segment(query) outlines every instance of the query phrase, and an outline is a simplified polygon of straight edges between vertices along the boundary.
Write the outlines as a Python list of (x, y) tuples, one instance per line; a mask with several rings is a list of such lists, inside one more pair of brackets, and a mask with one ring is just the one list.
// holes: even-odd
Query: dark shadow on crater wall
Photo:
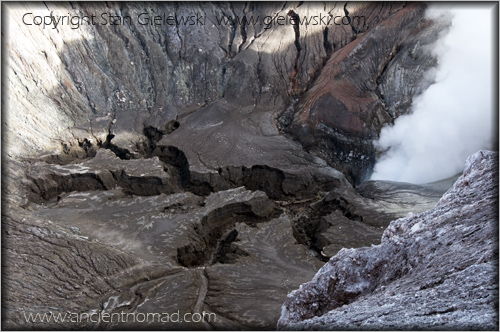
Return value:
[[(179, 31), (168, 25), (157, 27), (139, 25), (132, 18), (132, 26), (125, 25), (80, 27), (89, 30), (85, 42), (78, 40), (64, 44), (59, 56), (62, 60), (61, 82), (47, 95), (76, 121), (76, 125), (95, 136), (94, 145), (104, 144), (113, 133), (115, 146), (130, 150), (143, 138), (143, 129), (149, 127), (161, 129), (170, 121), (181, 123), (197, 116), (194, 112), (201, 114), (206, 106), (217, 100), (228, 102), (234, 108), (255, 107), (252, 113), (271, 112), (277, 116), (287, 108), (297, 114), (302, 109), (294, 107), (292, 96), (298, 97), (311, 86), (320, 75), (322, 67), (331, 54), (355, 39), (357, 35), (365, 32), (367, 27), (337, 26), (321, 29), (316, 34), (304, 33), (304, 25), (298, 28), (303, 31), (299, 41), (305, 49), (300, 55), (294, 48), (293, 26), (275, 26), (267, 30), (261, 25), (246, 27), (246, 38), (237, 31), (232, 34), (235, 27), (209, 26), (179, 27)], [(310, 150), (318, 153), (335, 167), (339, 167), (352, 181), (359, 182), (358, 177), (370, 169), (374, 162), (371, 141), (378, 129), (360, 141), (339, 122), (328, 120), (328, 114), (338, 112), (334, 106), (323, 105), (320, 110), (324, 115), (306, 120), (306, 127), (321, 134), (323, 155), (311, 142), (302, 140), (289, 120), (291, 115), (289, 111), (279, 123), (283, 130), (296, 137)], [(142, 10), (133, 5), (116, 4), (112, 11), (104, 5), (82, 4), (85, 13), (118, 11), (123, 16), (137, 17)], [(191, 4), (172, 9), (173, 4), (157, 5), (156, 12), (198, 13), (202, 10), (197, 4)], [(348, 159), (349, 151), (367, 150), (367, 159), (359, 165), (352, 166), (353, 161)], [(264, 4), (253, 8), (253, 13), (261, 15), (283, 9), (276, 4)], [(231, 9), (231, 14), (250, 10), (243, 3), (222, 5)], [(276, 43), (282, 40), (290, 37), (290, 43), (270, 53)], [(319, 57), (312, 51), (307, 51), (315, 44), (331, 46), (319, 51)], [(227, 13), (210, 8), (209, 20)], [(266, 38), (268, 40), (257, 53), (252, 47)], [(364, 125), (355, 113), (346, 113), (357, 122), (357, 126)], [(238, 40), (240, 53), (231, 52)], [(121, 138), (122, 132), (130, 133), (131, 138)], [(352, 15), (357, 14), (355, 8), (348, 11)], [(381, 5), (391, 11), (391, 6)], [(291, 96), (290, 87), (295, 87)], [(347, 9), (342, 7), (343, 16)]]
[[(411, 45), (411, 41), (391, 40), (386, 48), (389, 55), (382, 53), (376, 60), (383, 60), (380, 71), (374, 79), (376, 85), (359, 82), (362, 73), (352, 79), (359, 91), (371, 90), (359, 100), (339, 97), (339, 93), (353, 87), (335, 80), (331, 82), (334, 89), (315, 90), (324, 95), (318, 99), (318, 92), (301, 94), (318, 81), (330, 75), (329, 70), (320, 70), (340, 44), (324, 40), (329, 30), (323, 29), (323, 45), (334, 45), (326, 48), (322, 64), (316, 60), (317, 68), (308, 76), (296, 68), (307, 70), (307, 56), (294, 49), (292, 44), (270, 55), (265, 50), (259, 54), (258, 68), (261, 64), (259, 58), (268, 56), (271, 61), (295, 54), (295, 60), (284, 64), (289, 73), (261, 74), (253, 77), (246, 68), (254, 60), (255, 50), (249, 49), (250, 43), (237, 55), (227, 50), (222, 57), (205, 54), (206, 44), (201, 45), (200, 52), (187, 56), (182, 45), (199, 45), (196, 38), (190, 43), (188, 34), (184, 41), (179, 33), (172, 35), (171, 26), (151, 27), (138, 26), (133, 19), (132, 31), (122, 26), (97, 26), (94, 32), (95, 38), (124, 51), (109, 51), (107, 60), (88, 62), (89, 72), (76, 68), (77, 64), (69, 60), (64, 63), (80, 93), (83, 85), (84, 92), (94, 115), (90, 125), (92, 132), (99, 136), (97, 144), (111, 148), (122, 157), (134, 156), (132, 150), (144, 144), (144, 129), (153, 128), (158, 132), (174, 132), (165, 128), (170, 123), (188, 123), (205, 111), (204, 106), (212, 106), (224, 122), (225, 113), (212, 103), (195, 99), (207, 91), (216, 93), (209, 100), (229, 101), (233, 108), (229, 112), (237, 114), (236, 110), (250, 104), (256, 105), (252, 113), (271, 112), (278, 116), (280, 129), (298, 140), (306, 149), (318, 155), (345, 174), (352, 183), (358, 184), (368, 178), (376, 158), (376, 154), (372, 142), (383, 125), (392, 121), (396, 113), (392, 110), (391, 117), (384, 95), (380, 94), (382, 78), (395, 57), (400, 62), (407, 62), (407, 57), (401, 56)], [(114, 77), (113, 82), (106, 90), (117, 90), (110, 94), (102, 96), (102, 90), (88, 88), (97, 80), (106, 80), (91, 74), (102, 72), (106, 78)], [(95, 54), (100, 50), (76, 43), (65, 47), (63, 54)], [(293, 26), (279, 27), (274, 29), (255, 31), (261, 38), (272, 38), (287, 28), (291, 34)], [(363, 61), (373, 61), (362, 56), (337, 63), (333, 62), (330, 67), (341, 65), (351, 68)], [(366, 27), (350, 27), (352, 35), (345, 42), (349, 44), (365, 31)], [(268, 108), (269, 93), (263, 92), (269, 85), (278, 87), (272, 94), (275, 101), (272, 111)], [(206, 75), (207, 64), (215, 64), (222, 68), (218, 76)], [(176, 138), (167, 141), (181, 150), (192, 149), (192, 144), (183, 144)], [(210, 140), (220, 132), (216, 128), (209, 131), (210, 135), (195, 136), (195, 141)], [(230, 131), (244, 131), (243, 117), (236, 115), (237, 125)], [(218, 156), (197, 152), (200, 159), (218, 159)], [(425, 32), (426, 27), (414, 24), (412, 32)], [(170, 77), (166, 88), (158, 90), (154, 88), (165, 84), (165, 77)], [(373, 49), (372, 37), (368, 37), (366, 49)], [(140, 10), (133, 14), (122, 8), (123, 14), (135, 17)], [(183, 42), (179, 49), (175, 49), (176, 37)], [(316, 40), (320, 35), (309, 35), (301, 38)], [(257, 86), (252, 93), (240, 87)], [(361, 114), (356, 109), (357, 103), (364, 103)], [(307, 118), (295, 116), (305, 111), (310, 113)], [(120, 138), (126, 132), (131, 132), (133, 138)], [(222, 154), (237, 154), (230, 149), (225, 149)], [(294, 94), (300, 96), (298, 104), (293, 103)], [(231, 134), (229, 139), (239, 141), (238, 135)], [(205, 68), (205, 73), (195, 72), (194, 68)], [(184, 89), (178, 88), (178, 84), (192, 84)], [(128, 48), (140, 50), (142, 46), (142, 52), (127, 52)], [(264, 163), (256, 156), (251, 163)], [(106, 63), (100, 68), (95, 70), (96, 63)], [(127, 54), (143, 54), (138, 59)], [(425, 66), (432, 66), (434, 62), (426, 60)], [(411, 96), (405, 96), (405, 103), (411, 102)], [(98, 114), (108, 107), (112, 112)], [(196, 85), (198, 81), (210, 81), (202, 85)], [(188, 100), (191, 104), (179, 103), (182, 99)], [(145, 108), (140, 104), (143, 103), (153, 103)], [(154, 73), (141, 76), (139, 72)], [(111, 102), (103, 106), (102, 100)], [(296, 83), (307, 78), (306, 83)], [(226, 45), (231, 48), (234, 40)], [(113, 143), (107, 140), (116, 137)], [(194, 76), (201, 79), (189, 80)], [(195, 30), (201, 27), (187, 27)], [(218, 47), (223, 50), (220, 40)], [(373, 92), (379, 96), (372, 98)], [(152, 31), (161, 35), (156, 37)], [(230, 33), (230, 39), (236, 37)], [(432, 33), (426, 40), (432, 39)], [(296, 92), (290, 93), (290, 87)], [(68, 55), (67, 59), (76, 58)]]

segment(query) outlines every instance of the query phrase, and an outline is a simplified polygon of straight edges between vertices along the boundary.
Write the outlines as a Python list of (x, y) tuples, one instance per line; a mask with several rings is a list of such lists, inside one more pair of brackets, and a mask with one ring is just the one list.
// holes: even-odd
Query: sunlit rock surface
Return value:
[(353, 250), (343, 249), (322, 268), (311, 281), (291, 293), (283, 306), (278, 328), (291, 330), (302, 329), (346, 330), (359, 329), (379, 330), (390, 329), (411, 329), (498, 330), (498, 263), (498, 152), (480, 151), (467, 159), (463, 174), (449, 191), (445, 193), (434, 208), (419, 214), (409, 213), (406, 217), (393, 221), (385, 231), (380, 245)]
[[(355, 248), (378, 244), (389, 221), (433, 207), (447, 189), (374, 182), (354, 188), (374, 165), (372, 141), (382, 127), (406, 110), (412, 99), (427, 85), (422, 76), (436, 61), (424, 51), (447, 25), (424, 18), (425, 4), (385, 3), (114, 3), (4, 3), (2, 21), (5, 40), (2, 154), (2, 327), (15, 329), (126, 328), (174, 329), (275, 329), (286, 294), (312, 278), (325, 262), (343, 248)], [(216, 314), (216, 321), (197, 323), (129, 323), (27, 323), (26, 315), (40, 313), (97, 313), (191, 312)], [(291, 8), (300, 16), (364, 15), (365, 19), (338, 26), (300, 25), (298, 36), (292, 25), (217, 24), (222, 15), (286, 16)], [(132, 24), (64, 26), (55, 29), (23, 25), (22, 15), (98, 15), (102, 13), (132, 17)], [(207, 16), (205, 24), (196, 26), (140, 25), (136, 19), (140, 13)]]

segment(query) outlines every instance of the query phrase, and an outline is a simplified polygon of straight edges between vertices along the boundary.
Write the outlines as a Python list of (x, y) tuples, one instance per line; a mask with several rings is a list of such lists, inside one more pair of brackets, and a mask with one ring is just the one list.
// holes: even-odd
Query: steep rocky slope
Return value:
[[(342, 248), (377, 244), (390, 220), (433, 207), (447, 188), (373, 182), (354, 188), (372, 168), (375, 156), (371, 141), (384, 125), (406, 111), (413, 97), (429, 84), (422, 76), (436, 62), (425, 50), (448, 24), (424, 18), (425, 4), (387, 3), (236, 3), (3, 3), (4, 64), (2, 199), (2, 239), (3, 257), (2, 328), (55, 328), (248, 329), (274, 329), (287, 294), (314, 276), (317, 270)], [(26, 323), (26, 315), (40, 313), (143, 313), (158, 312), (207, 312), (216, 314), (217, 321), (198, 323), (105, 323)], [(343, 25), (218, 24), (223, 15), (286, 17), (290, 9), (300, 16), (364, 16), (364, 20), (349, 20)], [(23, 24), (37, 15), (99, 15), (131, 16), (130, 23), (48, 27)], [(136, 18), (143, 13), (150, 15), (205, 16), (204, 25), (141, 25)]]
[(385, 231), (380, 245), (353, 250), (343, 249), (322, 268), (312, 280), (290, 294), (284, 304), (278, 326), (282, 329), (296, 330), (301, 329), (343, 330), (360, 329), (377, 330), (394, 329), (498, 330), (498, 152), (480, 151), (467, 160), (463, 174), (449, 191), (445, 193), (434, 208), (419, 214), (409, 213), (406, 217), (393, 221)]
[[(282, 128), (297, 138), (303, 145), (345, 173), (350, 181), (359, 182), (373, 165), (375, 156), (371, 143), (382, 126), (407, 110), (412, 97), (424, 89), (423, 74), (435, 64), (434, 58), (424, 51), (437, 37), (447, 22), (424, 20), (424, 5), (399, 3), (370, 4), (366, 3), (269, 3), (257, 4), (240, 2), (213, 4), (181, 3), (124, 4), (11, 4), (6, 7), (5, 27), (8, 62), (6, 68), (7, 96), (5, 103), (8, 110), (6, 120), (7, 155), (30, 156), (38, 152), (84, 157), (87, 150), (101, 146), (113, 147), (124, 157), (139, 158), (154, 140), (155, 145), (174, 146), (185, 153), (192, 167), (212, 169), (229, 165), (246, 166), (265, 164), (282, 167), (312, 162), (302, 148), (279, 133), (275, 122), (278, 118)], [(34, 15), (44, 15), (90, 16), (104, 13), (132, 19), (120, 25), (101, 24), (73, 26), (61, 25), (56, 29), (24, 24), (32, 21)], [(349, 25), (298, 25), (298, 37), (292, 25), (262, 25), (264, 17), (286, 16), (291, 8), (302, 18), (322, 15), (329, 18), (349, 16)], [(148, 17), (165, 13), (179, 16), (204, 15), (203, 25), (140, 25), (138, 17), (145, 12)], [(258, 24), (218, 24), (222, 17), (245, 16), (259, 19)]]
[[(378, 135), (382, 126), (393, 121), (397, 117), (408, 112), (413, 97), (425, 90), (431, 82), (424, 79), (424, 68), (428, 69), (435, 65), (435, 59), (423, 50), (435, 41), (445, 22), (434, 22), (422, 19), (423, 7), (413, 4), (405, 6), (365, 33), (354, 27), (355, 34), (352, 42), (330, 56), (311, 87), (285, 113), (280, 119), (286, 131), (302, 143), (306, 150), (315, 152), (344, 173), (356, 184), (366, 180), (376, 157), (372, 142)], [(354, 7), (347, 12), (357, 14), (365, 11)], [(373, 27), (368, 21), (367, 26)]]

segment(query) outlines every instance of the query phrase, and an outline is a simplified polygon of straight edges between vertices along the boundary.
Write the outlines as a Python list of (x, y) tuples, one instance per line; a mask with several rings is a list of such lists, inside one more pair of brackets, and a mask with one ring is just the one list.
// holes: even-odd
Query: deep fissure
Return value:
[[(348, 209), (349, 204), (341, 200), (325, 203), (323, 198), (312, 192), (305, 196), (306, 200), (300, 200), (295, 196), (287, 194), (283, 191), (282, 187), (286, 174), (281, 170), (262, 165), (255, 165), (250, 168), (229, 166), (218, 169), (218, 179), (212, 182), (200, 178), (189, 170), (189, 164), (186, 157), (182, 151), (172, 146), (156, 145), (168, 131), (146, 126), (143, 133), (148, 140), (136, 145), (146, 160), (157, 156), (164, 165), (164, 169), (172, 178), (167, 184), (155, 176), (131, 176), (124, 170), (101, 170), (95, 173), (73, 173), (66, 175), (52, 173), (43, 180), (33, 179), (28, 191), (30, 200), (35, 203), (60, 201), (63, 193), (94, 190), (104, 191), (120, 187), (126, 195), (149, 196), (179, 192), (191, 192), (200, 197), (205, 197), (217, 191), (240, 187), (253, 191), (264, 191), (271, 200), (289, 203), (277, 205), (269, 215), (257, 216), (245, 202), (227, 206), (213, 212), (201, 221), (201, 226), (194, 229), (198, 240), (177, 249), (177, 260), (182, 266), (195, 267), (218, 263), (229, 264), (248, 254), (237, 246), (238, 233), (235, 228), (235, 220), (251, 225), (260, 222), (266, 222), (282, 213), (291, 215), (294, 236), (297, 242), (304, 245), (313, 252), (315, 258), (326, 262), (326, 257), (321, 254), (321, 248), (318, 244), (317, 233), (321, 228), (321, 218), (327, 214), (339, 209), (345, 217), (360, 221), (360, 217)], [(99, 149), (107, 149), (123, 160), (130, 161), (134, 160), (130, 151), (118, 147), (110, 141), (115, 137), (110, 133), (104, 143), (98, 145), (97, 150), (86, 140), (79, 145), (94, 153)], [(63, 153), (70, 153), (70, 149), (64, 149)], [(60, 159), (54, 157), (46, 162)], [(170, 122), (164, 128), (173, 126)], [(234, 211), (227, 216), (228, 211)]]

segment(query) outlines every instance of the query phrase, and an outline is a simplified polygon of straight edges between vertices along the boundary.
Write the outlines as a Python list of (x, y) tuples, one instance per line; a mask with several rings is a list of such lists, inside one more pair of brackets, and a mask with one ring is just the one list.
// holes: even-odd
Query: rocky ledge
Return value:
[(420, 329), (427, 330), (439, 329), (464, 330), (475, 329), (498, 330), (498, 274), (498, 154), (490, 151), (480, 151), (468, 158), (463, 174), (449, 191), (445, 193), (434, 208), (418, 214), (409, 213), (406, 217), (393, 221), (385, 231), (380, 245), (356, 249), (343, 249), (318, 271), (313, 279), (288, 295), (287, 299), (283, 306), (278, 328), (286, 330), (354, 330)]

